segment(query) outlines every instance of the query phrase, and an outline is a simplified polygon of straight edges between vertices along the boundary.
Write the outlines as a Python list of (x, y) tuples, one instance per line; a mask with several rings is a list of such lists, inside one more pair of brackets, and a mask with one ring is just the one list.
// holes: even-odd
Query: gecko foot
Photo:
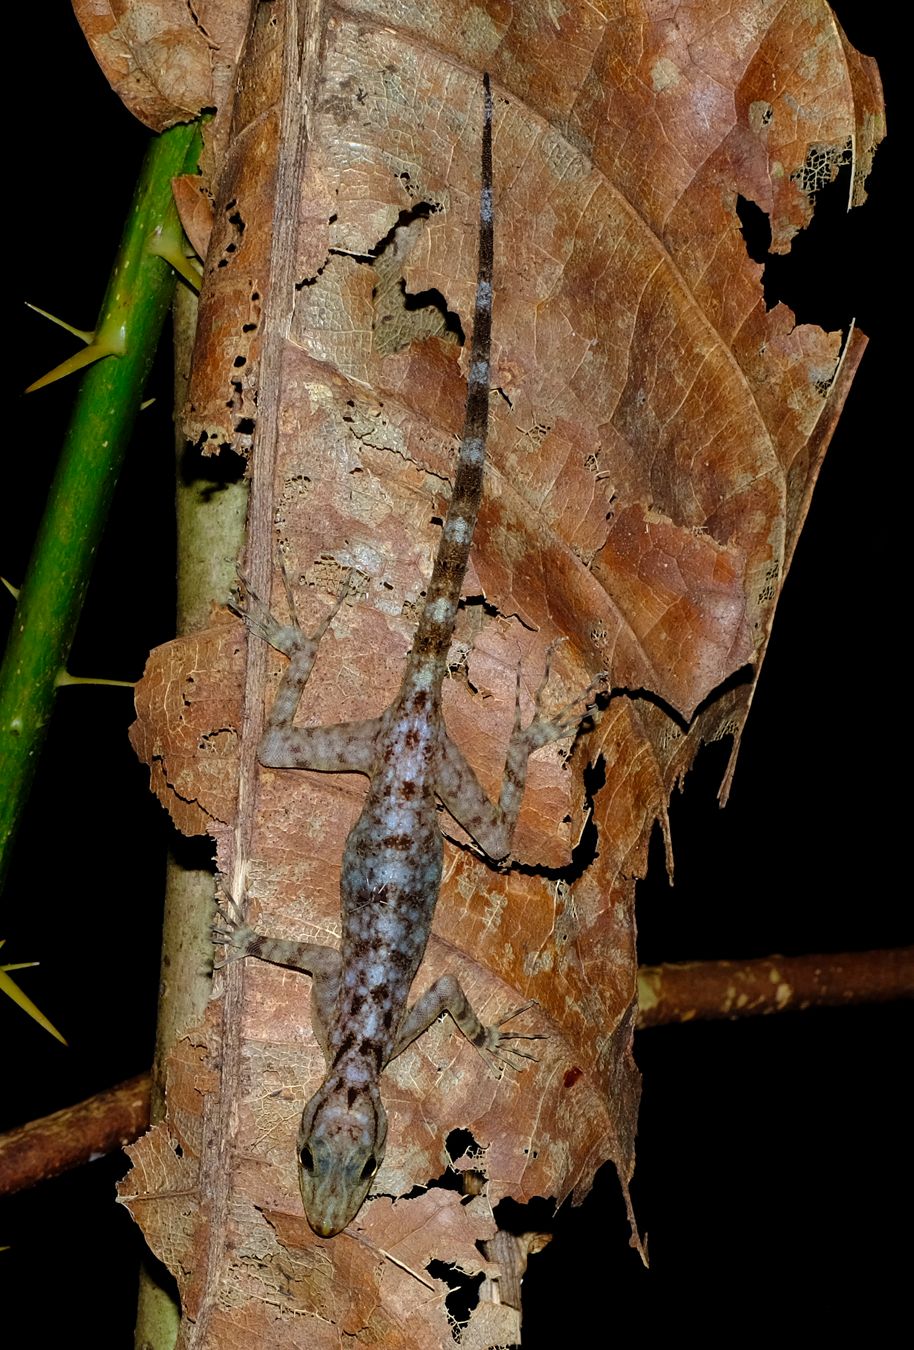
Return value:
[(528, 754), (545, 745), (575, 733), (585, 719), (595, 711), (594, 696), (605, 687), (610, 675), (605, 671), (600, 672), (583, 691), (555, 712), (547, 714), (544, 708), (544, 697), (550, 678), (552, 659), (555, 651), (566, 639), (561, 637), (551, 642), (547, 650), (543, 676), (534, 694), (534, 716), (526, 728), (522, 727), (520, 708), (521, 669), (518, 665), (515, 710), (515, 720), (512, 740), (523, 745)]
[(290, 657), (301, 650), (315, 653), (320, 642), (340, 608), (352, 590), (352, 572), (347, 570), (337, 591), (333, 605), (311, 636), (305, 635), (299, 625), (291, 585), (282, 555), (277, 558), (292, 623), (284, 625), (277, 620), (261, 597), (254, 591), (246, 575), (238, 568), (238, 600), (230, 599), (228, 606), (245, 624), (249, 631), (260, 637), (277, 650)]
[(532, 1008), (538, 1006), (536, 1000), (531, 1000), (511, 1011), (497, 1022), (485, 1028), (485, 1040), (481, 1049), (491, 1057), (500, 1078), (507, 1067), (519, 1071), (525, 1066), (514, 1061), (519, 1060), (538, 1062), (537, 1057), (528, 1052), (505, 1042), (519, 1040), (542, 1040), (547, 1038), (539, 1033), (502, 1032), (501, 1028), (508, 1022)]
[(221, 922), (215, 920), (211, 927), (211, 935), (214, 945), (225, 947), (226, 951), (224, 958), (213, 965), (214, 970), (222, 969), (232, 961), (242, 958), (248, 953), (251, 943), (257, 936), (254, 930), (240, 921), (240, 908), (232, 896), (227, 896), (227, 908), (220, 904), (218, 899), (214, 901), (214, 906)]

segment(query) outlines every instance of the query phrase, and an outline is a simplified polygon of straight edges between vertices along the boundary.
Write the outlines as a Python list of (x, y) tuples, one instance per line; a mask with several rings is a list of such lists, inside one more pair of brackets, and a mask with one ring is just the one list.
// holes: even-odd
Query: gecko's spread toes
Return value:
[(214, 896), (213, 904), (218, 918), (213, 921), (210, 928), (211, 940), (215, 946), (223, 946), (228, 949), (223, 960), (214, 962), (213, 970), (222, 969), (231, 961), (244, 954), (239, 945), (239, 939), (253, 934), (251, 929), (244, 927), (241, 922), (241, 909), (234, 897), (226, 893), (224, 905)]
[(495, 1023), (485, 1027), (485, 1040), (480, 1049), (492, 1059), (500, 1077), (506, 1066), (518, 1071), (525, 1066), (514, 1061), (519, 1060), (538, 1062), (537, 1057), (506, 1042), (522, 1039), (531, 1040), (542, 1040), (547, 1038), (540, 1033), (505, 1032), (500, 1029), (510, 1021), (531, 1009), (539, 1006), (535, 1000), (531, 1000), (515, 1008)]
[(252, 588), (246, 576), (238, 568), (239, 586), (239, 599), (229, 599), (229, 609), (241, 618), (250, 632), (266, 641), (272, 647), (290, 658), (300, 652), (307, 653), (312, 663), (322, 639), (337, 613), (354, 588), (352, 569), (346, 572), (337, 590), (333, 604), (310, 637), (303, 632), (298, 622), (293, 593), (284, 562), (280, 557), (280, 569), (291, 619), (291, 623), (283, 624), (273, 615), (268, 606)]
[(548, 649), (544, 676), (534, 695), (534, 715), (527, 727), (523, 728), (516, 724), (514, 733), (518, 740), (532, 751), (552, 742), (577, 733), (585, 721), (598, 710), (593, 698), (605, 685), (609, 677), (607, 672), (601, 672), (578, 694), (555, 712), (548, 714), (543, 707), (544, 695), (548, 684), (552, 651), (559, 644), (557, 639)]
[(540, 1006), (537, 1000), (531, 999), (525, 1003), (516, 1007), (495, 1023), (494, 1026), (499, 1028), (505, 1025), (510, 1021), (533, 1008), (537, 1008)]
[[(248, 954), (252, 945), (257, 939), (256, 931), (244, 924), (231, 913), (226, 911), (217, 901), (215, 907), (220, 918), (212, 923), (210, 931), (214, 945), (226, 947), (226, 951), (223, 960), (214, 964), (214, 969), (222, 968), (232, 961), (239, 959)], [(231, 906), (239, 914), (236, 902), (232, 899)]]
[(503, 1077), (506, 1068), (518, 1072), (525, 1068), (525, 1064), (516, 1062), (518, 1060), (532, 1062), (538, 1062), (536, 1056), (504, 1043), (513, 1037), (500, 1036), (495, 1044), (484, 1046), (485, 1053), (499, 1078)]
[(239, 600), (230, 599), (229, 609), (238, 616), (252, 634), (263, 639), (271, 646), (285, 655), (290, 656), (313, 645), (313, 640), (307, 638), (296, 624), (284, 625), (277, 620), (262, 599), (250, 586), (246, 578), (239, 571)]

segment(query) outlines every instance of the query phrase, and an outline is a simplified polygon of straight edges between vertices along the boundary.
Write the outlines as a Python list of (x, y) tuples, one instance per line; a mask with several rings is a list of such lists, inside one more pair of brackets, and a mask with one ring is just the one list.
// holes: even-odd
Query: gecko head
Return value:
[(387, 1120), (376, 1081), (353, 1086), (336, 1077), (326, 1081), (307, 1105), (303, 1114), (297, 1142), (299, 1183), (306, 1217), (313, 1230), (322, 1237), (330, 1237), (340, 1232), (356, 1215), (383, 1160), (387, 1133)]

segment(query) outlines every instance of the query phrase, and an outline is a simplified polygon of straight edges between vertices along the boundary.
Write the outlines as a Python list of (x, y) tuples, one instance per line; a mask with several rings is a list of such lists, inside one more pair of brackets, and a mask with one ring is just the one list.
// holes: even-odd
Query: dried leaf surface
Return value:
[[(301, 1108), (321, 1078), (304, 977), (247, 961), (220, 976), (205, 1027), (173, 1054), (168, 1121), (135, 1147), (129, 1205), (183, 1290), (186, 1344), (338, 1345), (343, 1331), (379, 1347), (450, 1345), (443, 1284), (426, 1269), (434, 1257), (479, 1274), (487, 1269), (476, 1243), (493, 1235), (491, 1208), (503, 1197), (582, 1195), (607, 1157), (630, 1177), (639, 1087), (630, 1051), (635, 975), (633, 883), (645, 868), (649, 833), (702, 739), (740, 735), (783, 578), (826, 446), (864, 345), (764, 309), (759, 267), (747, 257), (734, 206), (739, 192), (767, 210), (780, 249), (809, 218), (813, 193), (852, 153), (857, 200), (882, 120), (874, 65), (851, 50), (825, 3), (706, 3), (660, 15), (654, 5), (466, 7), (446, 0), (435, 6), (328, 6), (325, 27), (302, 42), (301, 93), (291, 95), (292, 6), (263, 6), (248, 43), (228, 156), (220, 168), (188, 422), (193, 438), (255, 452), (248, 572), (267, 582), (280, 541), (305, 628), (322, 618), (344, 570), (360, 580), (322, 646), (301, 719), (318, 724), (378, 714), (396, 691), (444, 513), (466, 388), (456, 330), (469, 328), (475, 273), (481, 69), (496, 85), (496, 272), (490, 465), (445, 702), (447, 726), (490, 791), (497, 794), (520, 659), (527, 711), (549, 641), (563, 635), (552, 694), (558, 704), (605, 667), (619, 692), (570, 758), (554, 747), (536, 756), (515, 847), (522, 867), (502, 874), (478, 859), (449, 818), (445, 884), (417, 991), (454, 969), (485, 1021), (535, 998), (519, 1029), (544, 1035), (527, 1072), (495, 1078), (449, 1025), (436, 1025), (388, 1069), (383, 1086), (392, 1126), (378, 1193), (344, 1234), (325, 1243), (306, 1227), (295, 1183), (294, 1139)], [(339, 940), (339, 859), (365, 790), (358, 776), (261, 771), (253, 761), (257, 722), (272, 698), (282, 659), (251, 642), (243, 673), (241, 628), (228, 623), (153, 656), (137, 737), (176, 820), (217, 837), (220, 867), (262, 931), (319, 942)], [(486, 1192), (466, 1204), (441, 1187), (403, 1198), (444, 1171), (451, 1131), (470, 1130)], [(309, 114), (302, 153), (288, 143), (304, 98)], [(605, 782), (590, 802), (582, 771), (599, 762)], [(591, 810), (600, 841), (574, 853)], [(486, 1305), (466, 1332), (482, 1345)]]
[(193, 119), (204, 109), (222, 102), (230, 82), (247, 22), (247, 6), (224, 0), (199, 0), (192, 6), (184, 0), (155, 0), (154, 5), (140, 0), (73, 0), (74, 11), (86, 38), (109, 83), (135, 116), (154, 131), (161, 131), (177, 123)]
[(206, 257), (213, 226), (213, 207), (211, 193), (200, 176), (188, 174), (173, 179), (172, 184), (175, 202), (183, 228), (194, 250), (201, 259)]
[[(237, 798), (238, 738), (244, 679), (244, 644), (236, 624), (223, 622), (186, 639), (165, 644), (152, 652), (136, 696), (137, 721), (130, 730), (131, 742), (139, 758), (151, 768), (151, 788), (171, 814), (177, 827), (186, 835), (203, 834), (235, 818)], [(211, 678), (213, 670), (221, 671), (218, 682)]]

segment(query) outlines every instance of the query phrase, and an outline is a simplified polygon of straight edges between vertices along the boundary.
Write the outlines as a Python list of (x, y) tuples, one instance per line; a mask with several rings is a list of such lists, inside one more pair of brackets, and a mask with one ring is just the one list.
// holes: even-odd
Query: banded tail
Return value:
[(458, 604), (482, 495), (487, 436), (493, 287), (492, 99), (489, 74), (483, 76), (484, 107), (481, 156), (481, 177), (477, 280), (465, 416), (452, 493), (423, 609), (412, 648), (412, 659), (423, 664), (431, 655), (444, 661), (453, 633)]

